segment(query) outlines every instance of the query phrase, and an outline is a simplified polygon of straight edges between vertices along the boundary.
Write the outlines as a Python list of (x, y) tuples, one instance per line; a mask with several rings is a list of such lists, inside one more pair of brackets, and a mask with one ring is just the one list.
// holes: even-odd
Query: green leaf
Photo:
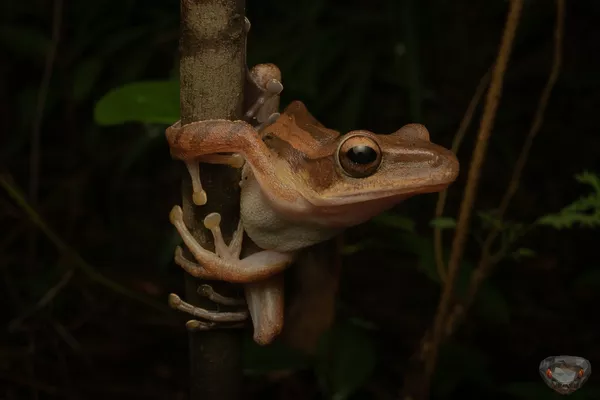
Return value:
[(576, 174), (575, 179), (580, 183), (586, 184), (592, 187), (596, 193), (596, 194), (600, 194), (600, 176), (594, 173), (592, 173), (588, 171), (584, 171), (580, 174)]
[(570, 228), (576, 225), (589, 228), (600, 227), (600, 178), (598, 175), (585, 171), (583, 173), (576, 176), (576, 180), (581, 183), (591, 186), (594, 192), (586, 196), (582, 196), (567, 206), (557, 213), (544, 216), (538, 219), (537, 224), (549, 226), (559, 229)]
[(319, 343), (316, 359), (316, 373), (324, 392), (328, 393), (330, 399), (337, 400), (342, 400), (346, 399), (364, 384), (370, 378), (376, 363), (376, 354), (374, 345), (371, 339), (364, 330), (350, 323), (335, 325), (330, 331), (323, 335)]
[(434, 219), (430, 222), (430, 226), (441, 229), (454, 229), (456, 226), (456, 222), (454, 218), (448, 217), (440, 217)]
[(91, 91), (103, 67), (103, 60), (96, 58), (91, 58), (79, 64), (74, 73), (73, 77), (72, 96), (75, 101), (80, 101), (86, 98)]
[(397, 214), (388, 213), (384, 213), (375, 217), (371, 220), (374, 224), (382, 226), (394, 228), (402, 230), (408, 232), (414, 232), (415, 228), (415, 222), (411, 219), (407, 217)]
[(179, 83), (175, 81), (149, 81), (128, 84), (112, 90), (99, 100), (94, 111), (94, 120), (100, 125), (116, 125), (131, 122), (166, 124), (171, 124), (179, 119)]
[(475, 308), (479, 316), (480, 316), (490, 323), (499, 324), (508, 324), (510, 321), (510, 308), (503, 294), (497, 289), (488, 283), (483, 286), (480, 291), (476, 301)]
[(309, 360), (307, 356), (287, 346), (276, 340), (276, 341), (266, 346), (261, 346), (257, 344), (246, 334), (243, 344), (243, 367), (246, 374), (258, 375), (273, 371), (292, 370), (296, 370), (303, 369), (309, 366)]

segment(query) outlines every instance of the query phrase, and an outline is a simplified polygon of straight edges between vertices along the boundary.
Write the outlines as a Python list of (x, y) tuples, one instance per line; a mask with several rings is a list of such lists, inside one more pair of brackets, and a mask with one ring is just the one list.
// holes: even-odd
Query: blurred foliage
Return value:
[[(167, 292), (181, 289), (181, 272), (172, 266), (173, 248), (180, 242), (167, 221), (168, 209), (179, 200), (179, 173), (170, 159), (163, 128), (178, 119), (178, 0), (100, 0), (63, 3), (59, 42), (52, 40), (52, 1), (3, 2), (0, 6), (0, 48), (8, 61), (0, 65), (0, 107), (3, 111), (0, 164), (16, 186), (29, 186), (29, 145), (35, 119), (42, 118), (42, 163), (38, 211), (65, 241), (98, 271), (125, 286), (163, 302)], [(590, 187), (593, 193), (581, 197), (570, 176), (584, 168), (599, 170), (595, 93), (600, 93), (597, 65), (584, 58), (600, 38), (591, 36), (600, 12), (600, 2), (581, 0), (568, 9), (569, 50), (544, 132), (526, 174), (511, 220), (498, 220), (493, 209), (501, 195), (547, 73), (553, 11), (551, 2), (532, 0), (527, 2), (489, 155), (469, 247), (458, 278), (456, 296), (464, 296), (483, 238), (494, 227), (501, 233), (494, 257), (503, 269), (481, 288), (473, 314), (455, 340), (442, 348), (433, 391), (436, 399), (466, 398), (464, 393), (480, 393), (480, 398), (557, 399), (537, 376), (537, 362), (554, 351), (581, 351), (591, 346), (588, 320), (582, 317), (597, 298), (600, 279), (597, 257), (590, 262), (596, 230), (557, 232), (550, 228), (597, 227), (600, 222), (600, 178), (588, 172), (577, 175), (577, 181)], [(388, 133), (410, 121), (423, 121), (437, 143), (448, 145), (479, 79), (493, 59), (506, 7), (506, 1), (384, 0), (369, 3), (310, 0), (300, 3), (260, 0), (247, 2), (251, 22), (248, 63), (276, 62), (283, 72), (283, 104), (300, 98), (323, 123), (342, 132), (360, 127)], [(165, 318), (94, 285), (82, 274), (67, 275), (74, 266), (69, 254), (46, 243), (12, 201), (2, 198), (0, 221), (14, 224), (0, 236), (3, 320), (21, 323), (16, 331), (5, 330), (0, 337), (0, 395), (9, 398), (185, 398), (187, 358), (181, 315)], [(268, 348), (245, 342), (244, 365), (255, 398), (387, 399), (397, 393), (408, 357), (424, 328), (432, 316), (440, 280), (435, 266), (431, 227), (450, 235), (457, 224), (448, 216), (432, 220), (433, 197), (421, 196), (361, 227), (348, 232), (344, 250), (344, 277), (338, 322), (323, 339), (316, 355), (310, 358), (278, 343)], [(40, 77), (50, 66), (52, 71), (43, 113), (39, 114)], [(450, 190), (447, 215), (456, 213), (464, 178)], [(571, 398), (588, 399), (600, 397), (593, 380)], [(55, 288), (58, 292), (44, 308), (35, 305)], [(304, 389), (294, 396), (283, 390), (299, 381)], [(469, 161), (469, 145), (460, 157), (465, 172)], [(45, 65), (54, 45), (57, 57), (51, 66)], [(403, 309), (398, 299), (411, 299)], [(57, 286), (66, 275), (67, 285)]]
[(578, 182), (588, 185), (593, 190), (592, 194), (578, 199), (564, 208), (558, 214), (552, 214), (542, 217), (538, 222), (539, 224), (552, 226), (558, 229), (569, 228), (575, 225), (594, 228), (600, 226), (600, 176), (586, 171), (576, 176)]

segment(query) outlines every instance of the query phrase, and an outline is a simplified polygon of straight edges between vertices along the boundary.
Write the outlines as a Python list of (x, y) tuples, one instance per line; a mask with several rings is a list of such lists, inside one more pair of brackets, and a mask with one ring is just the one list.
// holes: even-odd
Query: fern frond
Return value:
[(589, 195), (581, 197), (565, 207), (559, 212), (555, 214), (551, 214), (541, 217), (536, 223), (542, 225), (552, 226), (556, 229), (570, 228), (577, 224), (582, 227), (593, 228), (600, 227), (600, 176), (585, 170), (583, 173), (576, 175), (576, 180), (581, 183), (590, 186), (594, 192)]

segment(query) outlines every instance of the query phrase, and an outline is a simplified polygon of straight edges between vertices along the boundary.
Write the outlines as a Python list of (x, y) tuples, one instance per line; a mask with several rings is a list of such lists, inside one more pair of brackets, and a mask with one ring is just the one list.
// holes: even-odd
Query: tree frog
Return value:
[[(441, 191), (456, 179), (459, 169), (458, 161), (452, 152), (430, 142), (428, 130), (420, 124), (410, 124), (389, 135), (380, 135), (364, 130), (355, 130), (344, 135), (325, 127), (312, 116), (301, 101), (293, 102), (279, 115), (279, 94), (283, 89), (280, 70), (274, 64), (260, 64), (248, 71), (245, 91), (247, 95), (245, 121), (214, 120), (201, 121), (181, 126), (179, 121), (166, 130), (166, 136), (172, 155), (186, 164), (192, 180), (194, 204), (203, 206), (208, 200), (201, 184), (199, 162), (220, 163), (242, 168), (241, 179), (240, 218), (238, 226), (229, 245), (224, 242), (220, 229), (220, 214), (212, 213), (205, 217), (203, 225), (213, 233), (215, 253), (205, 249), (197, 242), (183, 222), (183, 213), (180, 206), (173, 207), (169, 217), (197, 262), (183, 258), (181, 247), (176, 249), (175, 262), (193, 276), (208, 280), (219, 280), (244, 284), (247, 311), (221, 312), (196, 307), (171, 294), (169, 300), (171, 306), (201, 319), (188, 321), (188, 330), (206, 330), (226, 321), (235, 327), (251, 317), (254, 329), (254, 340), (261, 345), (270, 343), (282, 330), (284, 310), (283, 270), (295, 260), (300, 252), (333, 237), (346, 228), (362, 223), (413, 195)], [(244, 305), (244, 300), (225, 297), (213, 291), (210, 285), (201, 285), (200, 292), (219, 305)], [(246, 257), (240, 258), (244, 233), (260, 250)], [(246, 19), (246, 31), (251, 27)]]
[[(451, 151), (430, 142), (428, 130), (421, 124), (410, 124), (389, 135), (377, 134), (364, 130), (355, 130), (343, 135), (320, 124), (300, 101), (294, 101), (270, 124), (260, 131), (245, 121), (214, 120), (200, 121), (181, 126), (179, 122), (167, 129), (166, 135), (173, 156), (193, 166), (190, 170), (196, 197), (201, 187), (197, 164), (201, 160), (215, 156), (212, 162), (234, 162), (221, 153), (237, 153), (245, 160), (242, 170), (239, 225), (230, 244), (225, 244), (219, 228), (220, 215), (216, 213), (209, 214), (204, 221), (206, 227), (211, 230), (215, 241), (215, 253), (204, 249), (193, 237), (183, 222), (181, 206), (174, 206), (169, 217), (198, 263), (185, 259), (179, 247), (174, 261), (194, 277), (245, 284), (246, 300), (254, 328), (254, 340), (260, 344), (270, 343), (283, 328), (283, 284), (280, 273), (292, 262), (299, 251), (331, 238), (346, 228), (362, 223), (413, 195), (441, 191), (456, 179), (459, 169), (458, 160)], [(171, 294), (170, 305), (210, 322), (190, 321), (189, 328), (208, 329), (218, 322), (243, 322), (249, 315), (245, 312), (217, 312), (194, 307)], [(239, 258), (244, 233), (262, 250), (245, 258)], [(235, 300), (218, 295), (205, 286), (205, 294), (219, 304), (236, 304)]]

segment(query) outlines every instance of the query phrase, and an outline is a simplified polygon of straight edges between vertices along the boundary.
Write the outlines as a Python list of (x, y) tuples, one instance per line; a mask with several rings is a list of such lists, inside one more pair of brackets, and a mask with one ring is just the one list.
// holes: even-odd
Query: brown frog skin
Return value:
[[(185, 162), (191, 174), (197, 205), (207, 201), (201, 187), (198, 163), (203, 162), (227, 163), (240, 166), (240, 157), (244, 162), (242, 172), (239, 226), (230, 244), (225, 245), (219, 228), (220, 216), (216, 212), (205, 217), (205, 225), (213, 233), (216, 248), (214, 253), (203, 248), (193, 237), (183, 222), (181, 206), (172, 208), (170, 219), (198, 263), (183, 258), (180, 247), (176, 253), (175, 262), (195, 277), (244, 284), (247, 304), (254, 328), (254, 340), (260, 344), (270, 343), (283, 328), (283, 282), (281, 272), (293, 262), (299, 251), (331, 238), (346, 228), (362, 223), (414, 195), (442, 191), (457, 178), (459, 163), (451, 151), (430, 142), (428, 130), (420, 124), (410, 124), (389, 135), (375, 134), (365, 130), (355, 130), (343, 135), (320, 124), (299, 101), (292, 102), (281, 115), (267, 117), (278, 105), (278, 92), (255, 108), (262, 113), (262, 126), (256, 128), (244, 121), (215, 120), (201, 121), (181, 126), (179, 122), (167, 129), (166, 136), (173, 156)], [(204, 320), (187, 323), (190, 329), (209, 329), (221, 322), (243, 322), (249, 315), (245, 312), (221, 312), (205, 310), (186, 303), (174, 294), (170, 296), (172, 306)], [(280, 91), (278, 70), (259, 75), (265, 93)], [(239, 258), (244, 233), (262, 250), (244, 258)], [(237, 304), (236, 300), (217, 295), (205, 284), (205, 294), (218, 303)]]

